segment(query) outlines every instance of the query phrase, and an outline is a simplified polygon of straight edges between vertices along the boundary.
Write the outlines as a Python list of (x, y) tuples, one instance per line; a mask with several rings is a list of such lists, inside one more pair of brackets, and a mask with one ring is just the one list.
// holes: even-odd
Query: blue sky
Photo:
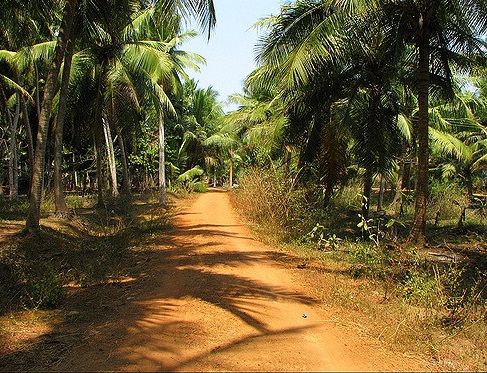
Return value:
[[(283, 0), (214, 0), (217, 18), (217, 23), (208, 43), (206, 35), (201, 35), (183, 44), (180, 48), (187, 51), (195, 52), (203, 56), (207, 62), (206, 66), (201, 66), (200, 73), (188, 71), (190, 76), (197, 80), (199, 88), (206, 88), (211, 85), (214, 89), (220, 93), (219, 100), (226, 101), (228, 96), (237, 93), (242, 93), (243, 80), (255, 69), (255, 45), (258, 39), (258, 31), (252, 28), (255, 22), (262, 18), (278, 14)], [(227, 111), (233, 107), (226, 107)]]

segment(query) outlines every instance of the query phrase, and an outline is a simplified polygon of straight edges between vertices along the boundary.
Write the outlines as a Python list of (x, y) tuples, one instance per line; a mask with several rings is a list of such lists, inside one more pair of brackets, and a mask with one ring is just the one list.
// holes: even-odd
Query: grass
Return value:
[[(139, 244), (156, 232), (166, 231), (169, 226), (168, 214), (153, 201), (143, 202), (119, 199), (109, 201), (104, 208), (84, 207), (86, 202), (74, 201), (78, 207), (75, 214), (71, 220), (58, 219), (51, 217), (43, 220), (40, 235), (35, 237), (28, 235), (16, 235), (0, 245), (0, 315), (24, 309), (49, 309), (57, 307), (63, 300), (66, 285), (86, 287), (91, 285), (117, 281), (131, 275), (130, 270), (143, 253)], [(15, 211), (16, 202), (13, 202), (12, 215), (5, 215), (13, 221), (24, 211)], [(9, 211), (4, 200), (3, 211)]]

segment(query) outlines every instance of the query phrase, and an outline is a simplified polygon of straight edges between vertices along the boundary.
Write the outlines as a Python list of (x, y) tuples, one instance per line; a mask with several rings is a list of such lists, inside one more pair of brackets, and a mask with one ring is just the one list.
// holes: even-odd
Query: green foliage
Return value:
[(316, 244), (318, 249), (330, 250), (334, 250), (338, 249), (340, 242), (343, 240), (334, 234), (327, 233), (327, 229), (322, 225), (318, 223), (310, 232), (303, 236), (301, 240), (305, 242), (312, 242)]
[(457, 301), (462, 288), (462, 277), (466, 268), (453, 265), (445, 266), (441, 267), (435, 264), (431, 265), (421, 261), (416, 257), (409, 266), (405, 274), (402, 290), (404, 296), (407, 301), (414, 305), (423, 307), (433, 312), (445, 309), (455, 312), (459, 305)]
[(190, 182), (204, 174), (204, 170), (199, 166), (196, 166), (191, 169), (178, 176), (177, 181), (183, 183), (185, 183)]
[(22, 219), (26, 217), (29, 206), (29, 202), (25, 199), (18, 199), (12, 200), (4, 198), (0, 198), (0, 219)]
[(449, 223), (450, 225), (458, 222), (463, 210), (471, 205), (471, 201), (464, 188), (453, 182), (443, 181), (434, 181), (431, 185), (431, 189), (428, 207), (428, 219), (433, 220), (436, 226), (442, 221)]
[(202, 181), (195, 182), (193, 188), (194, 192), (200, 193), (204, 193), (206, 192), (208, 188), (207, 183), (206, 183)]

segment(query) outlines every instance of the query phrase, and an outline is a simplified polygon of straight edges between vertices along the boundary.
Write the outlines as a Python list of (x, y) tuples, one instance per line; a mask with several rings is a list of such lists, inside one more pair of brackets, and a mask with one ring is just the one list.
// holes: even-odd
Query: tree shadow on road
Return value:
[[(137, 260), (130, 261), (132, 267), (126, 270), (130, 275), (120, 282), (97, 284), (84, 287), (75, 286), (67, 287), (67, 296), (57, 317), (52, 323), (51, 330), (37, 338), (25, 349), (4, 353), (0, 358), (0, 370), (72, 370), (83, 371), (131, 369), (166, 370), (182, 369), (217, 352), (227, 351), (237, 346), (268, 337), (296, 333), (307, 327), (291, 325), (281, 330), (274, 330), (263, 320), (261, 307), (262, 301), (277, 302), (291, 302), (308, 306), (316, 303), (315, 299), (280, 286), (271, 285), (239, 275), (238, 266), (264, 264), (275, 260), (275, 255), (260, 248), (242, 251), (237, 248), (233, 250), (221, 247), (222, 243), (213, 240), (217, 237), (250, 241), (249, 237), (242, 236), (238, 231), (224, 231), (238, 226), (208, 225), (193, 225), (188, 229), (153, 235), (150, 240), (143, 240), (143, 251), (137, 253)], [(186, 318), (185, 312), (193, 307), (204, 307), (196, 310), (202, 318), (213, 316), (204, 312), (211, 312), (222, 318), (230, 317), (248, 331), (242, 337), (211, 341), (201, 323)], [(198, 242), (193, 239), (201, 235), (211, 238), (206, 242)], [(194, 348), (195, 354), (188, 356), (186, 349)], [(222, 321), (222, 331), (231, 336), (232, 330), (225, 330)], [(230, 273), (221, 273), (220, 267), (230, 269)], [(280, 260), (284, 261), (287, 254), (279, 253)], [(127, 241), (127, 246), (133, 245), (134, 238)]]

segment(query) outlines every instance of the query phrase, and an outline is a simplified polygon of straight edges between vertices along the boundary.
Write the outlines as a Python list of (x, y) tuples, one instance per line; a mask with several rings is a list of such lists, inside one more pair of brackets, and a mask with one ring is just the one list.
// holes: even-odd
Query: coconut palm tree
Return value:
[(413, 85), (418, 97), (418, 118), (416, 132), (418, 143), (418, 162), (416, 192), (415, 216), (409, 238), (410, 242), (424, 243), (426, 239), (425, 231), (426, 227), (426, 207), (428, 191), (428, 167), (429, 163), (428, 120), (429, 95), (431, 88), (439, 83), (445, 86), (451, 85), (453, 65), (464, 68), (471, 66), (473, 61), (471, 58), (473, 54), (482, 53), (482, 49), (485, 44), (480, 38), (487, 30), (487, 3), (483, 0), (433, 0), (429, 1), (417, 0), (390, 0), (379, 3), (382, 21), (389, 29), (388, 36), (389, 42), (400, 50), (409, 45), (414, 46), (417, 54), (415, 65), (415, 73)]
[[(35, 233), (39, 231), (40, 206), (42, 190), (42, 178), (48, 131), (48, 126), (51, 114), (52, 104), (56, 89), (57, 80), (65, 52), (67, 43), (71, 36), (71, 31), (78, 2), (77, 0), (67, 0), (65, 3), (61, 25), (57, 34), (57, 40), (54, 54), (46, 81), (40, 114), (36, 146), (35, 159), (33, 167), (33, 174), (30, 198), (30, 206), (28, 216), (26, 223), (26, 230)], [(192, 16), (196, 17), (202, 26), (208, 27), (209, 30), (215, 23), (215, 13), (212, 1), (192, 0), (183, 2), (168, 0), (161, 0), (153, 3), (157, 8), (161, 16), (173, 15), (178, 14), (183, 17)], [(120, 8), (125, 6), (120, 2), (114, 4), (107, 2), (99, 5), (101, 14), (114, 5)], [(111, 18), (114, 23), (119, 22), (124, 26), (125, 18), (130, 17), (130, 13), (123, 13)], [(132, 11), (134, 9), (127, 1), (126, 11)], [(119, 26), (117, 30), (122, 30)]]
[(77, 0), (66, 0), (63, 12), (62, 22), (58, 32), (54, 56), (50, 65), (44, 88), (44, 92), (39, 119), (36, 145), (34, 163), (32, 167), (32, 176), (30, 192), (30, 203), (28, 215), (26, 221), (26, 230), (31, 233), (38, 233), (40, 229), (39, 225), (43, 174), (49, 124), (53, 101), (56, 91), (56, 85), (67, 43), (69, 39), (72, 26), (77, 5)]

